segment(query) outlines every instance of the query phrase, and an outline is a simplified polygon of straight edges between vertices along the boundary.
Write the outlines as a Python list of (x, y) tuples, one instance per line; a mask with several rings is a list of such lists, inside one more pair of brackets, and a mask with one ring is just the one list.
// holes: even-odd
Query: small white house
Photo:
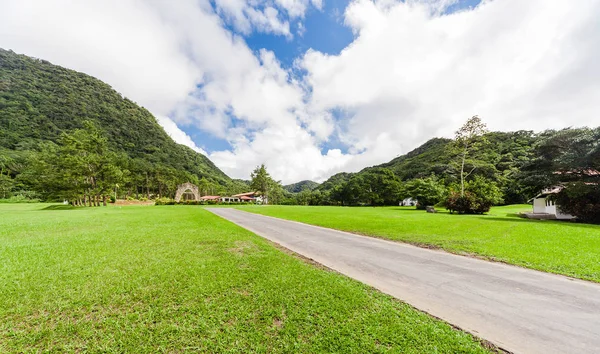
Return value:
[(533, 214), (529, 214), (528, 216), (533, 218), (537, 215), (542, 216), (548, 216), (553, 219), (568, 220), (575, 219), (572, 215), (563, 213), (560, 211), (552, 197), (554, 195), (560, 192), (563, 187), (559, 186), (555, 187), (549, 188), (543, 190), (540, 194), (533, 199)]
[(399, 205), (402, 206), (416, 206), (418, 201), (412, 198), (406, 198), (400, 202)]

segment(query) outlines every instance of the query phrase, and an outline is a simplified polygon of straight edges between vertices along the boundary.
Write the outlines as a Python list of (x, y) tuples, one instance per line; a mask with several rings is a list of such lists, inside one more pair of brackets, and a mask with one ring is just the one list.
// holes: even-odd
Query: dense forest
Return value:
[[(107, 182), (121, 195), (130, 197), (172, 195), (177, 184), (188, 181), (204, 185), (208, 193), (245, 192), (246, 184), (233, 181), (220, 170), (206, 157), (185, 146), (176, 143), (169, 137), (150, 112), (124, 97), (106, 84), (88, 75), (54, 65), (48, 62), (0, 49), (0, 198), (20, 195), (33, 198), (50, 199), (66, 198), (72, 191), (65, 193), (52, 178), (61, 178), (37, 174), (43, 165), (49, 163), (49, 154), (80, 147), (96, 139), (95, 146), (87, 145), (88, 149), (105, 149), (102, 164), (115, 170)], [(62, 169), (80, 168), (87, 161), (81, 160), (75, 161), (61, 161)], [(87, 176), (89, 184), (78, 189), (89, 189), (88, 193), (105, 192), (96, 188), (93, 179), (100, 176)]]

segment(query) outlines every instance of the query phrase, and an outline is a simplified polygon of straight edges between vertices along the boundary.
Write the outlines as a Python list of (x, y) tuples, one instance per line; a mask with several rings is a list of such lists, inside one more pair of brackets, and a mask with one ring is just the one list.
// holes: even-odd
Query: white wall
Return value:
[(533, 212), (536, 213), (546, 213), (546, 199), (544, 198), (535, 198), (533, 201)]

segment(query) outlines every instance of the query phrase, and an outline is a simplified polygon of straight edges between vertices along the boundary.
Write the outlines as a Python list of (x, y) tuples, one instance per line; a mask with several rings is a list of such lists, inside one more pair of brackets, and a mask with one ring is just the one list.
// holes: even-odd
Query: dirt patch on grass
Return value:
[(228, 249), (228, 251), (238, 256), (243, 256), (256, 253), (260, 251), (259, 250), (255, 243), (251, 241), (245, 240), (247, 241), (235, 241), (235, 247), (231, 248)]

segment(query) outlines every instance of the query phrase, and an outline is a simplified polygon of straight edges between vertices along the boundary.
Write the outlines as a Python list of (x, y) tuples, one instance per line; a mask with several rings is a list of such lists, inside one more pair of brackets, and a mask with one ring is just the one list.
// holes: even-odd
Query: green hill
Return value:
[[(328, 203), (334, 204), (343, 198), (344, 194), (357, 194), (350, 188), (354, 182), (358, 189), (372, 189), (377, 186), (372, 176), (381, 175), (386, 170), (390, 170), (399, 180), (404, 182), (419, 178), (424, 178), (434, 175), (447, 185), (458, 181), (460, 173), (459, 152), (453, 148), (452, 140), (443, 138), (434, 138), (404, 155), (399, 156), (388, 162), (380, 165), (366, 168), (356, 173), (338, 173), (321, 184), (317, 190), (330, 193), (332, 199)], [(502, 189), (506, 201), (512, 203), (519, 203), (527, 200), (527, 196), (519, 179), (520, 169), (531, 160), (534, 143), (544, 134), (535, 134), (530, 131), (517, 131), (515, 132), (491, 132), (485, 135), (486, 142), (479, 149), (475, 149), (466, 161), (466, 171), (473, 170), (472, 176), (479, 175), (497, 183)]]
[(177, 182), (188, 180), (195, 182), (203, 178), (225, 189), (234, 183), (206, 157), (183, 145), (177, 144), (171, 139), (149, 111), (121, 95), (107, 84), (91, 76), (51, 64), (47, 61), (33, 58), (0, 49), (0, 162), (4, 173), (14, 179), (13, 189), (17, 188), (26, 189), (31, 187), (18, 176), (26, 169), (31, 154), (43, 149), (45, 143), (57, 143), (63, 133), (83, 128), (86, 122), (92, 122), (108, 140), (108, 149), (127, 158), (127, 170), (141, 181), (132, 182), (137, 193), (140, 189), (150, 192), (158, 188), (159, 176), (172, 175)]
[(284, 190), (285, 190), (291, 193), (299, 193), (305, 190), (309, 190), (310, 191), (316, 189), (319, 185), (319, 183), (312, 181), (308, 180), (304, 180), (293, 184), (283, 186)]

